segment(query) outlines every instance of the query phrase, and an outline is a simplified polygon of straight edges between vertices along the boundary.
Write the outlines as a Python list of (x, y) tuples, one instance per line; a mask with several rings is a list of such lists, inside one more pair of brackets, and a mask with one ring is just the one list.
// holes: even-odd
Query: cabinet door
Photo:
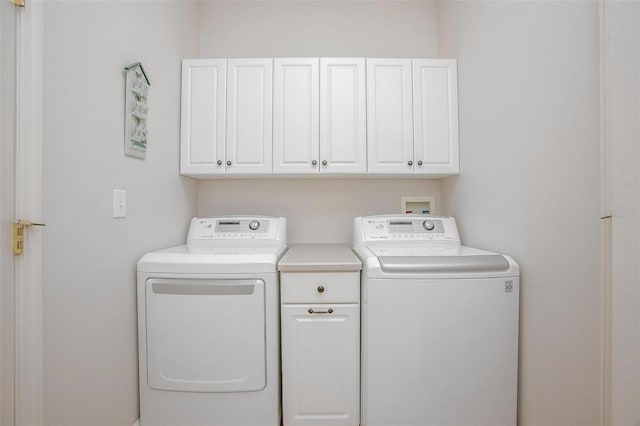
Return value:
[(413, 59), (413, 92), (414, 114), (414, 157), (416, 173), (435, 174), (455, 174), (459, 172), (458, 145), (458, 113), (457, 90), (457, 68), (455, 60), (433, 59)]
[(221, 174), (225, 172), (225, 116), (226, 84), (226, 59), (203, 59), (201, 60), (183, 60), (182, 66), (181, 129), (181, 157), (180, 170), (181, 174)]
[(275, 58), (274, 65), (273, 131), (274, 135), (273, 148), (273, 173), (318, 173), (319, 137), (319, 91), (318, 58)]
[[(359, 419), (359, 304), (346, 304), (344, 305), (282, 305), (282, 346), (283, 408), (283, 426), (358, 426)], [(310, 307), (315, 313), (309, 313)], [(334, 312), (328, 313), (330, 307)]]
[(320, 156), (322, 173), (366, 173), (366, 123), (365, 62), (364, 58), (320, 58)]
[(382, 174), (386, 173), (397, 174), (413, 173), (414, 169), (413, 154), (413, 143), (411, 59), (373, 59), (367, 58), (367, 106), (368, 172)]
[(272, 82), (273, 60), (270, 58), (246, 59), (228, 59), (227, 96), (227, 116), (226, 173), (231, 174), (272, 173)]

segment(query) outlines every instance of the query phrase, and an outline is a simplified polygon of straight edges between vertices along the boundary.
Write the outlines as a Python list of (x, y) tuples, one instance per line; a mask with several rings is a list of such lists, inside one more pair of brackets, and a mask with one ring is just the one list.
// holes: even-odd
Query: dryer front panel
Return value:
[(162, 390), (201, 392), (225, 392), (258, 391), (266, 387), (265, 310), (265, 281), (258, 279), (167, 279), (152, 278), (145, 281), (145, 291), (147, 339), (147, 372), (149, 388)]

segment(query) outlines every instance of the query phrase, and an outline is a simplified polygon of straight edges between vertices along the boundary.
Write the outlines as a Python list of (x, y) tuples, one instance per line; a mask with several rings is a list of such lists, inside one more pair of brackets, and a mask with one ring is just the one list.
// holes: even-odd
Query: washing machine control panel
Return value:
[(219, 217), (217, 218), (193, 218), (190, 228), (187, 243), (193, 243), (198, 241), (217, 240), (277, 240), (279, 236), (278, 230), (279, 226), (279, 218), (263, 217)]
[(361, 222), (363, 236), (366, 241), (444, 241), (459, 241), (459, 237), (454, 218), (445, 217), (413, 216), (393, 216), (389, 217), (373, 216), (369, 217), (358, 218)]

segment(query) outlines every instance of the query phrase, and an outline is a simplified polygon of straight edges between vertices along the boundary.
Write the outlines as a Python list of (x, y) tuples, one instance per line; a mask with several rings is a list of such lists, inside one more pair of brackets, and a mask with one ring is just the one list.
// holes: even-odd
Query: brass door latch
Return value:
[(13, 224), (13, 254), (18, 255), (22, 254), (24, 249), (24, 229), (29, 227), (36, 226), (47, 226), (41, 223), (36, 223), (28, 221), (19, 220), (18, 222)]

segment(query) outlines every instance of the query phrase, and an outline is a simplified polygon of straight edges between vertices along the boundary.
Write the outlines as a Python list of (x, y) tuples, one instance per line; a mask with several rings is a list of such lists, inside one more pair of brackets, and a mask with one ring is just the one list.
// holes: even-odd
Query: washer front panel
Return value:
[(362, 424), (369, 426), (408, 425), (468, 425), (487, 426), (516, 424), (518, 355), (518, 316), (519, 282), (517, 278), (457, 279), (428, 280), (416, 279), (363, 279), (362, 347), (362, 371), (363, 377)]

